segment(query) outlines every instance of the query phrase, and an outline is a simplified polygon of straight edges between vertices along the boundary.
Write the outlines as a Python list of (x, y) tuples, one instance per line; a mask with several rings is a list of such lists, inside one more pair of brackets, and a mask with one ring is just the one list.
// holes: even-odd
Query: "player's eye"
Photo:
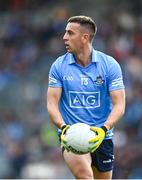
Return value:
[(70, 35), (71, 35), (75, 34), (71, 31), (68, 31), (69, 36)]

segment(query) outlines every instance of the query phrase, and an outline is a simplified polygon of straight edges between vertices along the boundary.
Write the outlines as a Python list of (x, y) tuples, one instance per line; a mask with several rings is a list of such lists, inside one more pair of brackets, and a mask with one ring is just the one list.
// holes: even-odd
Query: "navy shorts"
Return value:
[[(106, 139), (108, 140), (103, 140), (103, 141), (97, 150), (93, 153), (91, 153), (92, 163), (91, 165), (96, 167), (98, 171), (102, 172), (106, 172), (111, 170), (113, 169), (114, 161), (114, 154), (113, 150), (114, 145), (113, 144), (112, 139)], [(64, 148), (62, 148), (62, 153), (64, 152)], [(59, 141), (61, 142), (60, 138), (60, 134), (59, 137)]]
[(95, 166), (100, 172), (104, 172), (109, 171), (113, 169), (114, 159), (113, 147), (113, 143), (111, 139), (106, 139), (108, 140), (104, 140), (97, 150), (93, 153), (91, 153), (92, 161), (92, 166)]

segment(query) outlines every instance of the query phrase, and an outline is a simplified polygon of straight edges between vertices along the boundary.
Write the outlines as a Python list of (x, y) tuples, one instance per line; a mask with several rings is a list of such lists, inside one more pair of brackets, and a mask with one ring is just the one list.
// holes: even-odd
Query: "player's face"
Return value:
[(63, 37), (63, 38), (67, 51), (72, 53), (76, 53), (80, 50), (83, 45), (83, 33), (82, 33), (80, 24), (76, 23), (68, 23), (66, 27), (65, 33)]

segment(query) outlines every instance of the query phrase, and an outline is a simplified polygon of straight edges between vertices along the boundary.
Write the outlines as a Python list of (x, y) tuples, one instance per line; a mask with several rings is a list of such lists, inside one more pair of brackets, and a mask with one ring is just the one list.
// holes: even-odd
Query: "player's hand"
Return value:
[(61, 147), (63, 147), (68, 151), (70, 151), (69, 147), (67, 145), (67, 141), (66, 143), (65, 136), (66, 132), (69, 128), (71, 126), (67, 125), (63, 125), (61, 129), (61, 137), (60, 135), (61, 139)]
[(104, 126), (100, 127), (102, 128), (96, 127), (91, 127), (90, 129), (95, 132), (96, 136), (95, 137), (90, 139), (89, 141), (90, 145), (91, 143), (92, 145), (90, 149), (89, 148), (90, 152), (93, 152), (100, 146), (106, 135), (106, 132), (109, 130)]

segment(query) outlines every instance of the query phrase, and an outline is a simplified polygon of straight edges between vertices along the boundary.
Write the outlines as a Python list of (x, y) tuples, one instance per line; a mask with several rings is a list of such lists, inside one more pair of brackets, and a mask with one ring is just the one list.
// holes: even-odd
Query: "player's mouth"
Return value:
[(65, 44), (66, 49), (69, 49), (70, 45), (69, 47), (69, 44)]
[(69, 46), (69, 43), (65, 42), (65, 46)]

